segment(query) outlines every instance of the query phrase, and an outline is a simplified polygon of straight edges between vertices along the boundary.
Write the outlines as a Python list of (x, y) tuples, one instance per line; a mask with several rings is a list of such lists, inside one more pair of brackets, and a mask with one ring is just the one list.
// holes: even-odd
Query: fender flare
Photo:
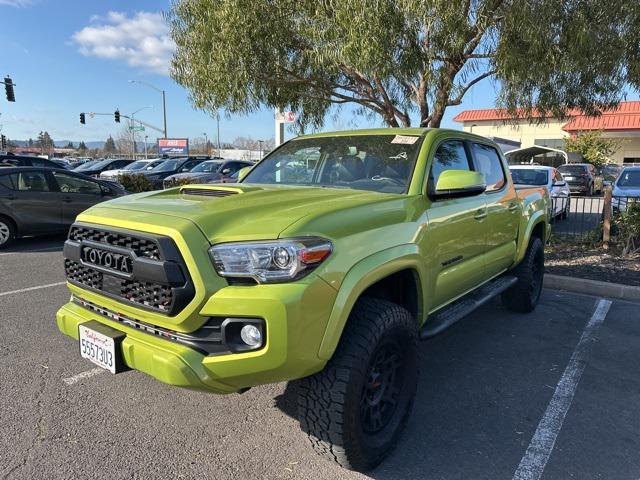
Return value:
[(324, 360), (329, 360), (335, 351), (349, 316), (357, 300), (366, 289), (378, 281), (396, 272), (407, 269), (412, 269), (416, 271), (418, 276), (418, 308), (421, 313), (423, 309), (423, 293), (422, 289), (426, 272), (422, 257), (419, 253), (418, 245), (412, 244), (404, 244), (378, 252), (363, 259), (352, 267), (347, 273), (338, 291), (319, 349), (318, 356)]
[(538, 224), (543, 223), (544, 227), (543, 242), (545, 244), (550, 232), (550, 230), (547, 221), (545, 212), (541, 211), (536, 211), (531, 217), (527, 223), (525, 233), (518, 240), (517, 257), (516, 255), (515, 264), (518, 264), (524, 257), (534, 229)]

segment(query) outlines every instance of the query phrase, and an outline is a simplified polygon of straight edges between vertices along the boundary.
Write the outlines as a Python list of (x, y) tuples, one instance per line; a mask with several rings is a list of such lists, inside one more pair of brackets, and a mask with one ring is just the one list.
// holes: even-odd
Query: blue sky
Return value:
[[(139, 118), (157, 126), (162, 126), (162, 108), (161, 95), (148, 87), (128, 83), (129, 79), (142, 80), (167, 91), (168, 134), (173, 137), (197, 137), (206, 132), (211, 139), (215, 136), (216, 120), (190, 106), (186, 90), (173, 82), (166, 74), (166, 66), (172, 49), (159, 13), (169, 7), (169, 2), (138, 0), (0, 0), (3, 46), (0, 62), (0, 75), (10, 74), (16, 86), (16, 103), (5, 102), (4, 91), (0, 95), (0, 122), (4, 134), (13, 139), (35, 138), (40, 130), (47, 130), (55, 140), (93, 141), (106, 139), (110, 134), (115, 137), (122, 127), (110, 117), (87, 118), (86, 126), (79, 123), (79, 112), (113, 112), (117, 107), (124, 114), (152, 104), (153, 109), (140, 112)], [(221, 141), (230, 141), (239, 136), (268, 139), (274, 135), (273, 111), (264, 110), (248, 116), (221, 117)], [(492, 107), (495, 99), (495, 88), (491, 81), (484, 81), (469, 92), (462, 106), (449, 109), (442, 126), (460, 128), (450, 119), (463, 109)], [(325, 129), (377, 126), (364, 119), (357, 120), (347, 111), (337, 124), (328, 119)], [(157, 135), (152, 131), (148, 131), (150, 142)]]

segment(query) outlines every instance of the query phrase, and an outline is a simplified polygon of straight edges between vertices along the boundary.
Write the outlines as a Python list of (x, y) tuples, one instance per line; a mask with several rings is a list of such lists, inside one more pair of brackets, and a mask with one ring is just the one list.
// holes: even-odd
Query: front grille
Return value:
[[(64, 265), (68, 281), (83, 288), (89, 289), (134, 306), (170, 315), (174, 315), (181, 311), (194, 297), (195, 291), (185, 264), (173, 240), (162, 236), (142, 236), (124, 231), (103, 230), (80, 224), (72, 226), (64, 248)], [(87, 254), (93, 250), (100, 252), (105, 256), (109, 254), (128, 258), (126, 271), (119, 270), (111, 264), (95, 264), (96, 256), (92, 258)]]
[(183, 188), (181, 191), (182, 194), (188, 195), (205, 196), (218, 197), (222, 197), (239, 194), (238, 191), (218, 189), (198, 188)]
[(153, 240), (102, 230), (77, 226), (73, 226), (70, 231), (69, 235), (69, 239), (75, 241), (79, 241), (87, 240), (117, 247), (125, 248), (134, 251), (136, 255), (156, 260), (160, 259), (160, 253), (158, 244)]

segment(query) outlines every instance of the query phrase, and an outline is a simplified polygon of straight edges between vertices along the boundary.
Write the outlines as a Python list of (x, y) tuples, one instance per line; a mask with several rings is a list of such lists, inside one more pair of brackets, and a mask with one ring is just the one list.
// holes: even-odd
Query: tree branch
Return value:
[(496, 70), (490, 70), (482, 74), (472, 80), (460, 90), (459, 94), (453, 99), (448, 99), (446, 106), (455, 106), (461, 103), (464, 96), (469, 89), (483, 79), (493, 75), (496, 73)]

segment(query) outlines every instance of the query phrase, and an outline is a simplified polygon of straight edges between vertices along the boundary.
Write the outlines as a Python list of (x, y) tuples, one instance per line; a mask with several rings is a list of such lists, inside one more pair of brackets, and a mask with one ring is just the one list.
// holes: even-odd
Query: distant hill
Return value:
[[(76, 149), (80, 143), (79, 141), (61, 140), (54, 140), (55, 147), (60, 148), (64, 148), (71, 142)], [(86, 145), (88, 149), (100, 149), (104, 147), (104, 141), (85, 141), (85, 145)], [(28, 140), (19, 140), (11, 139), (11, 142), (15, 143), (17, 146), (24, 147), (28, 145)], [(144, 142), (137, 142), (138, 147), (139, 151), (144, 151)], [(150, 147), (153, 145), (150, 141), (147, 146)]]

